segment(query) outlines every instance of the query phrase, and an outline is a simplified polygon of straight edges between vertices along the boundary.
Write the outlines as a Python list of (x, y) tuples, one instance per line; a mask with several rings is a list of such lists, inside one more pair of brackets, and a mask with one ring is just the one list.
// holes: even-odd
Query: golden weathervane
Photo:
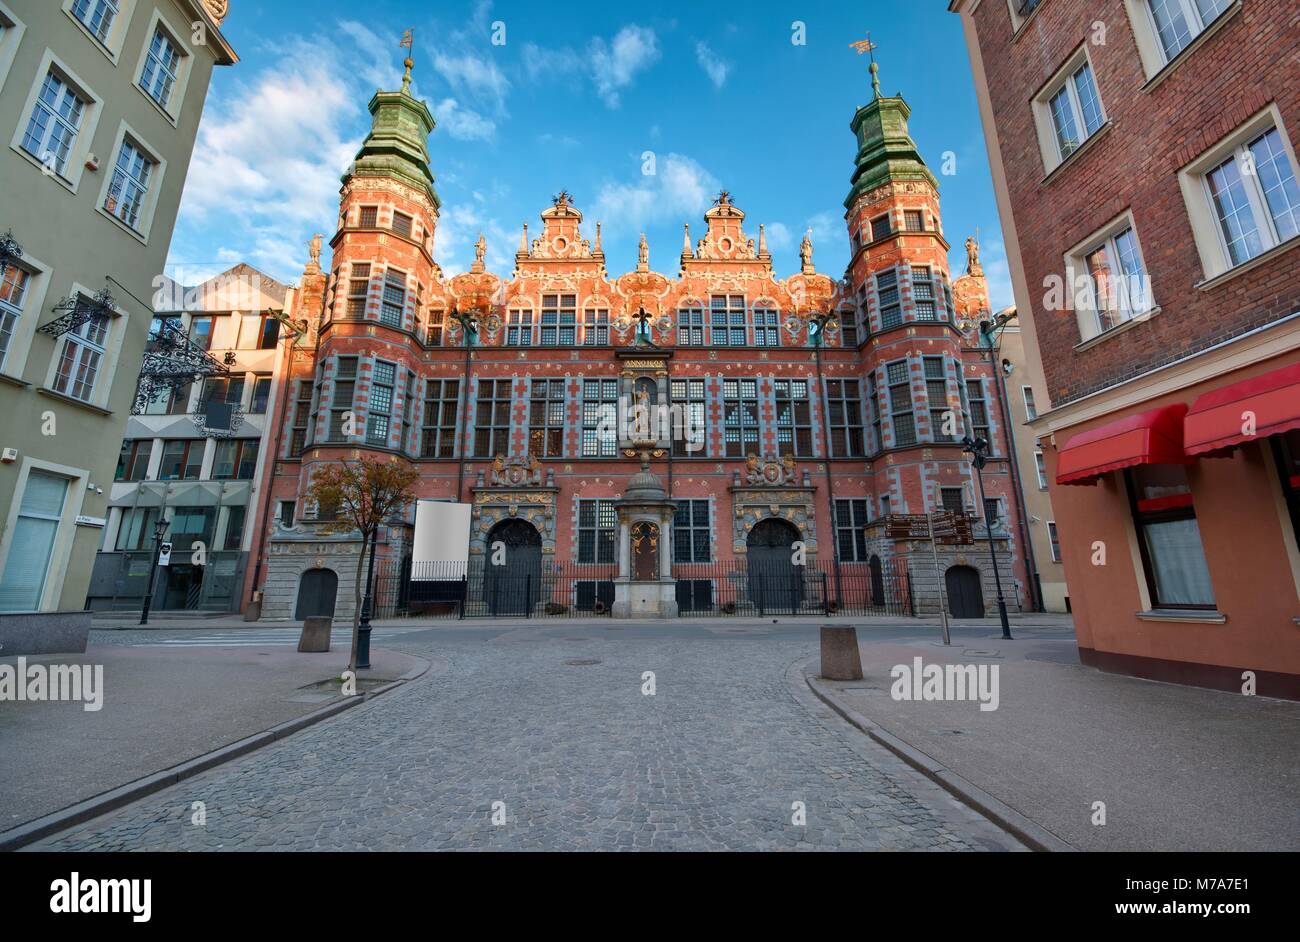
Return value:
[(880, 47), (871, 40), (869, 30), (864, 40), (860, 40), (849, 44), (858, 54), (869, 54), (871, 58), (870, 71), (872, 75), (873, 89), (876, 98), (883, 97), (878, 79), (879, 67), (874, 58), (874, 51)]

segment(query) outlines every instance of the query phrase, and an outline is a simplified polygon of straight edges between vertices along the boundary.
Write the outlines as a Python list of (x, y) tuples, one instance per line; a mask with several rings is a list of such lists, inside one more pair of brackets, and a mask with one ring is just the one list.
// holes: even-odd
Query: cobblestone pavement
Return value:
[[(388, 646), (447, 659), (422, 679), (226, 765), (40, 843), (31, 849), (75, 850), (624, 849), (683, 850), (736, 849), (1023, 849), (1019, 843), (840, 720), (795, 682), (794, 664), (817, 652), (815, 633), (801, 639), (625, 636), (580, 637), (581, 628), (559, 633), (530, 628), (483, 638), (392, 639)], [(193, 802), (204, 802), (206, 825), (192, 824)], [(655, 672), (655, 695), (642, 694), (644, 671)], [(792, 823), (796, 801), (806, 807), (806, 826)]]

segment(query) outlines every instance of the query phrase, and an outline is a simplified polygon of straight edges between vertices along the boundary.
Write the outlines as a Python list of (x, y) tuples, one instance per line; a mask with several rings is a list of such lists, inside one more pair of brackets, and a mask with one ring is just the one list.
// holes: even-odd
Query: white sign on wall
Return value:
[(412, 554), (413, 565), (417, 566), (421, 563), (436, 563), (441, 568), (455, 569), (455, 563), (463, 567), (468, 560), (471, 508), (470, 504), (430, 500), (418, 500), (416, 508), (416, 515)]
[(172, 543), (165, 542), (160, 545), (160, 552), (158, 564), (161, 568), (169, 565), (170, 557), (172, 550)]

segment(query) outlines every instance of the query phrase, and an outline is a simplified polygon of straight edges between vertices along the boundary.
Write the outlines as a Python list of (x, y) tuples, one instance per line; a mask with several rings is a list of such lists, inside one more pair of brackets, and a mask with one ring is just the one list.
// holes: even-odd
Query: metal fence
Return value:
[(616, 571), (613, 566), (527, 560), (500, 567), (471, 563), (389, 563), (376, 571), (375, 613), (378, 618), (408, 615), (426, 618), (464, 618), (487, 617), (561, 618), (609, 616), (613, 603)]
[(819, 561), (797, 566), (785, 561), (737, 560), (713, 563), (676, 564), (673, 568), (680, 616), (766, 615), (914, 615), (911, 586), (906, 565), (892, 561), (865, 563), (841, 563), (837, 569), (833, 561)]
[[(614, 603), (615, 566), (535, 561), (498, 567), (481, 564), (388, 562), (377, 566), (375, 588), (375, 617), (468, 618), (494, 617), (561, 618), (609, 616)], [(679, 616), (685, 617), (796, 615), (914, 615), (915, 611), (907, 565), (893, 561), (849, 563), (818, 562), (796, 567), (788, 562), (734, 560), (722, 562), (673, 565)]]

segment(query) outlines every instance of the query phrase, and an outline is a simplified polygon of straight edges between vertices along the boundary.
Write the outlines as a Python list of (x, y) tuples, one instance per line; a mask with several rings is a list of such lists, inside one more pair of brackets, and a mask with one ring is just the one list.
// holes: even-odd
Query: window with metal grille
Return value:
[(544, 295), (541, 316), (541, 344), (550, 346), (559, 345), (569, 346), (575, 344), (576, 326), (576, 295)]
[(872, 241), (878, 241), (891, 235), (893, 230), (890, 215), (883, 215), (871, 221)]
[(917, 321), (934, 321), (938, 319), (935, 302), (935, 294), (932, 270), (927, 266), (913, 266), (911, 270), (912, 289)]
[(798, 457), (812, 457), (812, 422), (808, 383), (804, 380), (789, 380), (783, 379), (774, 381), (774, 392), (776, 407), (777, 452), (779, 456), (792, 455)]
[(180, 61), (180, 54), (175, 44), (159, 24), (156, 29), (148, 50), (145, 63), (139, 82), (139, 87), (165, 109), (168, 107), (178, 77)]
[(963, 487), (944, 487), (940, 489), (940, 505), (944, 511), (961, 515), (965, 515), (965, 504)]
[(916, 232), (924, 231), (924, 215), (922, 211), (916, 210), (908, 210), (904, 212), (904, 230)]
[(478, 387), (474, 453), (476, 457), (489, 458), (508, 455), (509, 443), (512, 379), (480, 380)]
[(531, 387), (528, 454), (544, 458), (562, 457), (564, 453), (565, 405), (564, 396), (565, 379), (538, 379), (534, 378)]
[(363, 206), (360, 208), (359, 221), (359, 227), (371, 229), (377, 228), (378, 207), (374, 206)]
[(752, 379), (725, 379), (723, 383), (724, 442), (726, 457), (745, 457), (750, 454), (759, 455), (759, 426), (757, 388), (757, 381)]
[(393, 327), (401, 327), (403, 323), (407, 294), (405, 273), (390, 269), (386, 273), (380, 312), (380, 323)]
[(367, 419), (367, 442), (374, 445), (387, 446), (395, 391), (396, 371), (396, 364), (377, 360), (372, 373), (372, 379), (368, 401), (369, 409)]
[(367, 263), (353, 263), (350, 267), (350, 274), (347, 307), (347, 316), (353, 318), (364, 318), (366, 310), (369, 290), (369, 280), (371, 276), (371, 265)]
[(406, 238), (411, 238), (413, 231), (413, 218), (409, 215), (395, 211), (393, 215), (393, 219), (391, 228), (394, 233)]
[(836, 542), (836, 551), (840, 560), (844, 562), (866, 562), (869, 558), (866, 539), (866, 528), (869, 522), (868, 515), (868, 505), (866, 499), (836, 499), (835, 504)]
[(978, 379), (966, 381), (967, 398), (973, 438), (983, 438), (989, 443), (990, 455), (996, 451), (990, 435), (988, 407), (984, 391), (984, 383)]
[(898, 447), (915, 444), (917, 440), (914, 412), (914, 405), (911, 391), (909, 366), (906, 360), (890, 362), (886, 367), (891, 416), (894, 432), (894, 445)]
[(305, 450), (309, 425), (313, 410), (312, 406), (314, 383), (308, 379), (297, 382), (297, 395), (294, 407), (289, 455), (293, 457), (300, 457)]
[(780, 345), (779, 328), (779, 312), (773, 309), (756, 307), (753, 312), (754, 328), (754, 341), (756, 346), (775, 347)]
[(459, 399), (460, 380), (426, 380), (424, 404), (421, 457), (428, 458), (455, 458), (455, 444)]
[(745, 346), (747, 337), (746, 332), (745, 300), (744, 295), (722, 296), (711, 296), (711, 338), (713, 346)]
[(331, 409), (328, 442), (342, 442), (350, 439), (352, 426), (349, 421), (353, 414), (353, 407), (358, 358), (354, 356), (338, 357)]
[(856, 380), (826, 380), (827, 405), (830, 430), (830, 457), (861, 457), (865, 455), (864, 448), (860, 381)]
[(897, 271), (892, 269), (875, 276), (882, 331), (902, 325), (902, 312)]
[(680, 308), (678, 314), (678, 344), (685, 346), (699, 346), (704, 344), (704, 310), (700, 305)]
[(584, 313), (583, 345), (609, 345), (609, 312), (605, 309), (588, 309)]
[(711, 537), (709, 503), (708, 499), (684, 499), (678, 501), (673, 520), (673, 561), (680, 563), (703, 563), (711, 561)]
[(618, 381), (614, 379), (585, 379), (583, 383), (581, 448), (583, 457), (613, 457), (617, 451), (617, 429)]
[(674, 420), (677, 424), (673, 431), (673, 455), (681, 457), (705, 457), (707, 453), (706, 414), (706, 382), (703, 378), (687, 379), (671, 379), (670, 388), (671, 401), (674, 408)]
[(533, 311), (529, 309), (515, 309), (509, 311), (507, 315), (507, 329), (506, 344), (512, 346), (531, 346), (533, 341)]
[[(956, 412), (951, 405), (948, 394), (946, 363), (944, 357), (923, 357), (923, 363), (933, 440), (937, 442), (951, 441), (957, 439), (958, 424), (956, 420)], [(951, 433), (945, 435), (945, 420), (951, 418)]]
[(613, 500), (578, 500), (578, 547), (577, 560), (579, 564), (613, 563), (615, 559), (615, 541), (617, 522)]

